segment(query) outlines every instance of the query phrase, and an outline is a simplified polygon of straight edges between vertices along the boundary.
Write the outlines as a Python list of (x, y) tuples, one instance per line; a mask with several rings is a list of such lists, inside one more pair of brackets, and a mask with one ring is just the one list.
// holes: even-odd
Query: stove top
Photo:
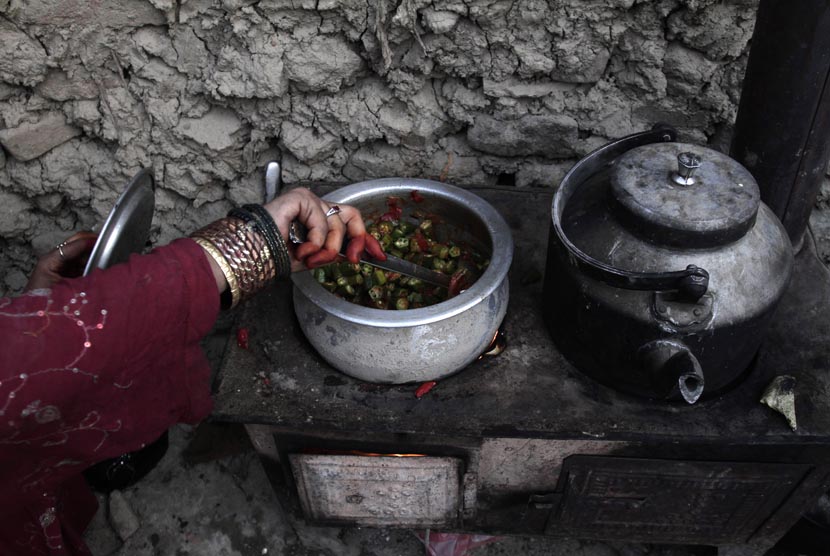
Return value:
[[(652, 401), (617, 392), (581, 374), (556, 349), (540, 314), (551, 192), (546, 190), (483, 187), (470, 189), (498, 208), (511, 227), (516, 247), (510, 278), (510, 304), (502, 328), (507, 338), (507, 349), (498, 357), (486, 357), (441, 382), (419, 400), (415, 396), (418, 384), (393, 386), (364, 383), (338, 372), (319, 357), (303, 336), (293, 314), (290, 282), (283, 282), (239, 308), (235, 325), (249, 330), (249, 349), (238, 348), (232, 335), (214, 385), (214, 420), (264, 424), (286, 430), (357, 431), (386, 433), (441, 434), (477, 438), (491, 436), (578, 439), (638, 440), (758, 444), (785, 444), (830, 441), (830, 319), (830, 273), (817, 259), (813, 245), (806, 246), (796, 258), (793, 280), (753, 366), (739, 385), (715, 398), (692, 405)], [(792, 432), (783, 417), (758, 402), (763, 391), (775, 375), (795, 375), (798, 431)]]

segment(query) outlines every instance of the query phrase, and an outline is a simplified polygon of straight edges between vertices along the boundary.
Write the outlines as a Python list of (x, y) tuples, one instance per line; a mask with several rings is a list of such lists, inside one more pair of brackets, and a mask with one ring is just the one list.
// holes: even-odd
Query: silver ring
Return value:
[(329, 208), (329, 209), (325, 214), (326, 218), (336, 214), (338, 214), (342, 211), (338, 205), (334, 205)]
[(64, 259), (65, 257), (65, 255), (63, 251), (62, 252), (62, 247), (63, 247), (68, 243), (66, 242), (62, 242), (56, 246), (56, 248), (58, 251), (61, 258)]

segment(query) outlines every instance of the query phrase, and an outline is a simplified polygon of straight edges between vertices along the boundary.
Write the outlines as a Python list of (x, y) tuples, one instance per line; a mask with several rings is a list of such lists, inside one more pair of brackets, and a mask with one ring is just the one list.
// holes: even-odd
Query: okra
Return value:
[(342, 296), (354, 296), (356, 292), (355, 288), (350, 285), (337, 286), (336, 293)]
[(342, 276), (352, 276), (358, 274), (360, 270), (360, 265), (356, 263), (355, 264), (346, 262), (340, 264), (340, 268)]
[(410, 250), (411, 239), (405, 237), (401, 237), (397, 239), (393, 242), (396, 249), (403, 250)]
[(338, 286), (344, 286), (348, 285), (355, 286), (364, 284), (364, 280), (363, 275), (357, 274), (350, 276), (342, 276), (338, 278), (336, 282)]
[(368, 290), (368, 294), (371, 300), (376, 301), (383, 298), (384, 291), (382, 287), (378, 286), (374, 286)]
[[(460, 272), (467, 272), (471, 277), (480, 275), (489, 263), (489, 259), (470, 249), (464, 249), (451, 241), (438, 242), (433, 239), (436, 226), (426, 212), (416, 208), (408, 217), (402, 213), (404, 200), (390, 197), (387, 201), (388, 210), (379, 221), (365, 220), (367, 232), (377, 240), (385, 252), (412, 262), (455, 277)], [(421, 280), (386, 271), (366, 263), (360, 264), (337, 262), (312, 271), (313, 278), (329, 291), (351, 302), (381, 309), (414, 309), (438, 303), (448, 298), (447, 289), (426, 284)]]

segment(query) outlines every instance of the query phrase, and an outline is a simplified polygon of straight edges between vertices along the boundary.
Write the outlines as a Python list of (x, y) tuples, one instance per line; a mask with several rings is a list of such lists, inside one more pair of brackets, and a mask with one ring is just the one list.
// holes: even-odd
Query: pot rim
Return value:
[(447, 199), (466, 207), (479, 216), (486, 229), (492, 244), (492, 254), (487, 269), (471, 287), (452, 299), (428, 307), (404, 310), (385, 310), (366, 307), (352, 303), (338, 297), (319, 285), (308, 271), (293, 273), (291, 277), (294, 284), (311, 302), (337, 317), (347, 321), (367, 325), (394, 328), (410, 327), (431, 324), (457, 315), (478, 304), (492, 294), (506, 278), (512, 261), (514, 247), (511, 231), (505, 220), (494, 207), (477, 195), (462, 188), (431, 180), (399, 177), (368, 180), (349, 185), (328, 193), (322, 198), (327, 201), (358, 206), (363, 198), (407, 194), (413, 189)]

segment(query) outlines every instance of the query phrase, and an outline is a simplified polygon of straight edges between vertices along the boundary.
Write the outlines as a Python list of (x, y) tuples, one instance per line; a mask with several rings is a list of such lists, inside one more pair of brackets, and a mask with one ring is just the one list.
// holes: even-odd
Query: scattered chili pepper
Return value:
[(416, 389), (415, 393), (415, 397), (418, 399), (422, 398), (425, 395), (435, 387), (437, 383), (436, 381), (429, 381), (422, 384)]
[(237, 334), (237, 344), (239, 348), (245, 349), (249, 349), (249, 334), (248, 329), (243, 327), (243, 328), (238, 329)]
[(410, 193), (410, 197), (414, 202), (419, 203), (424, 201), (424, 197), (420, 194), (418, 190), (412, 190)]

